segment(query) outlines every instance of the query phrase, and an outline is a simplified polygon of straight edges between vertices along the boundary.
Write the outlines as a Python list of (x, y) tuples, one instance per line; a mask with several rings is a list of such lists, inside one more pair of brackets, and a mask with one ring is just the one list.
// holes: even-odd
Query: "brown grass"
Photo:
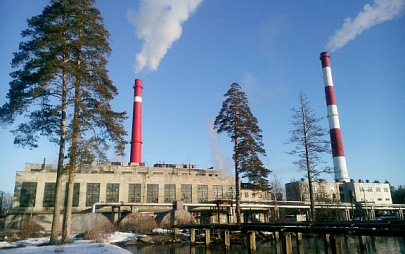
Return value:
[(139, 213), (132, 213), (126, 217), (122, 220), (119, 226), (119, 230), (123, 232), (129, 232), (145, 234), (153, 232), (152, 231), (152, 229), (157, 228), (157, 224), (155, 220), (151, 217), (147, 215)]
[(93, 226), (88, 229), (84, 234), (84, 238), (88, 240), (92, 240), (92, 241), (100, 243), (105, 242), (105, 241), (110, 234), (115, 231), (114, 225), (96, 222)]
[(39, 237), (40, 235), (40, 231), (44, 229), (32, 218), (28, 218), (23, 221), (21, 231), (21, 236), (24, 240), (25, 239), (32, 237)]

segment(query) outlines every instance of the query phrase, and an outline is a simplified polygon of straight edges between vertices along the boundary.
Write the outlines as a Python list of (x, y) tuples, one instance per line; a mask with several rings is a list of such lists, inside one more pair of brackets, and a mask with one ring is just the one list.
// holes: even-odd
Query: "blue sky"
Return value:
[[(224, 175), (232, 175), (232, 146), (226, 134), (216, 135), (212, 130), (212, 123), (232, 82), (239, 82), (249, 98), (249, 104), (261, 127), (267, 155), (262, 162), (284, 183), (304, 176), (292, 163), (296, 158), (284, 153), (292, 148), (284, 144), (292, 128), (290, 108), (298, 106), (297, 98), (300, 91), (306, 94), (317, 116), (324, 118), (327, 114), (319, 56), (322, 51), (330, 51), (331, 65), (340, 120), (343, 143), (350, 178), (388, 181), (395, 186), (405, 183), (403, 160), (405, 156), (405, 85), (405, 23), (403, 0), (349, 1), (254, 1), (215, 1), (211, 0), (173, 1), (178, 5), (170, 7), (157, 5), (155, 1), (148, 1), (149, 5), (141, 1), (127, 0), (114, 1), (98, 0), (95, 6), (100, 9), (106, 27), (111, 34), (112, 53), (108, 66), (110, 77), (119, 90), (119, 94), (112, 103), (114, 109), (132, 115), (134, 78), (143, 79), (143, 144), (142, 159), (148, 167), (158, 162), (197, 164), (200, 168), (220, 167)], [(12, 53), (17, 51), (21, 31), (27, 28), (26, 19), (41, 13), (49, 1), (39, 0), (0, 1), (0, 104), (4, 105), (9, 87)], [(47, 163), (57, 163), (57, 147), (43, 139), (39, 148), (32, 150), (15, 147), (10, 129), (0, 128), (1, 143), (0, 148), (0, 190), (13, 192), (16, 171), (23, 171), (25, 163), (42, 163), (45, 157)], [(138, 56), (146, 57), (151, 64), (142, 65), (135, 57), (145, 48), (146, 53)], [(111, 160), (129, 162), (129, 145), (124, 159), (109, 155)], [(131, 132), (131, 118), (125, 122), (126, 131)], [(165, 53), (153, 58), (156, 48)], [(332, 166), (332, 156), (326, 156), (327, 165)], [(325, 118), (320, 124), (328, 130), (328, 124)], [(145, 41), (151, 41), (152, 46), (144, 45)], [(161, 22), (153, 22), (156, 16)], [(324, 177), (332, 181), (332, 175)]]

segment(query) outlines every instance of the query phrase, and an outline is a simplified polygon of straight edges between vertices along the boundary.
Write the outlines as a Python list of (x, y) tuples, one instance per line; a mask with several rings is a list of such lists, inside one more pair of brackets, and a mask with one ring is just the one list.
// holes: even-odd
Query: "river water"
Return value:
[[(404, 242), (403, 238), (393, 237), (375, 237), (374, 241), (369, 237), (364, 237), (365, 241), (364, 248), (360, 249), (359, 238), (360, 237), (354, 236), (342, 237), (340, 239), (342, 243), (343, 253), (358, 254), (405, 254)], [(161, 245), (135, 246), (125, 248), (133, 253), (144, 254), (156, 253), (157, 254), (210, 254), (227, 253), (223, 244), (219, 243), (213, 243), (207, 248), (203, 245), (196, 245), (192, 247), (188, 244), (173, 244)], [(325, 247), (323, 239), (320, 237), (307, 237), (303, 236), (302, 244), (298, 245), (293, 237), (292, 241), (293, 253), (308, 254), (316, 254), (331, 253), (329, 248), (329, 252), (325, 252)], [(256, 254), (279, 254), (283, 253), (281, 242), (271, 241), (257, 241), (257, 247)], [(232, 244), (228, 253), (235, 254), (244, 253), (248, 253), (247, 244)]]

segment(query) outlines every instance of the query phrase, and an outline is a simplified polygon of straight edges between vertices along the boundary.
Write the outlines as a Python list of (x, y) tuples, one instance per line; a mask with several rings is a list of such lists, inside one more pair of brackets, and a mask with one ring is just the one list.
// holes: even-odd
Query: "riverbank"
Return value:
[(102, 237), (98, 238), (99, 242), (95, 242), (91, 240), (84, 240), (81, 235), (71, 235), (72, 242), (61, 245), (49, 245), (50, 238), (49, 236), (25, 239), (26, 240), (8, 241), (0, 241), (0, 249), (2, 253), (39, 253), (50, 252), (77, 253), (112, 253), (125, 254), (132, 253), (121, 247), (125, 246), (146, 245), (162, 243), (162, 244), (169, 243), (173, 243), (184, 240), (182, 236), (176, 237), (176, 239), (169, 235), (165, 234), (165, 230), (160, 229), (156, 229), (155, 235), (149, 235), (129, 233), (119, 232), (115, 232), (103, 235)]

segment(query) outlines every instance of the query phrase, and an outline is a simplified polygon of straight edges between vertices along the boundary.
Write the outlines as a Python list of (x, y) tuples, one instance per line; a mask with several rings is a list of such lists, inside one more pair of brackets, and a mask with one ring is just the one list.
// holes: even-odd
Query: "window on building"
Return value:
[(150, 203), (158, 203), (159, 191), (159, 184), (148, 184), (147, 187), (147, 202)]
[(54, 206), (54, 202), (56, 190), (56, 183), (45, 183), (45, 186), (43, 200), (43, 207), (52, 207)]
[(384, 188), (384, 192), (388, 192), (388, 188)]
[(387, 198), (384, 200), (389, 201), (390, 201), (390, 198)]
[(167, 203), (171, 203), (176, 201), (176, 185), (174, 184), (165, 184), (164, 187), (164, 202)]
[(381, 192), (381, 188), (380, 187), (376, 187), (376, 192)]
[(154, 175), (163, 175), (163, 172), (153, 172)]
[(197, 188), (197, 201), (198, 203), (207, 202), (208, 200), (208, 185), (198, 185)]
[(107, 185), (106, 198), (107, 202), (119, 202), (119, 184), (117, 183), (107, 183)]
[(368, 192), (372, 192), (372, 187), (368, 187)]
[(141, 202), (141, 184), (129, 184), (129, 189), (128, 202)]
[(92, 206), (94, 202), (99, 202), (100, 190), (100, 184), (98, 183), (87, 183), (86, 200), (86, 206)]
[(258, 194), (258, 198), (262, 198), (262, 193), (260, 191)]
[(23, 182), (22, 185), (21, 189), (20, 202), (20, 207), (35, 207), (36, 195), (37, 183), (35, 182)]
[[(80, 188), (80, 183), (74, 183), (73, 191), (73, 195), (72, 206), (74, 207), (78, 207), (79, 205)], [(66, 183), (66, 198), (68, 194), (68, 183)], [(65, 208), (67, 205), (67, 199), (65, 199)]]
[(256, 197), (256, 193), (252, 193), (252, 198), (255, 198)]
[(186, 203), (192, 203), (192, 185), (190, 184), (182, 184), (181, 187), (181, 200), (185, 202)]
[(382, 198), (378, 198), (378, 201), (382, 201)]
[(231, 199), (235, 199), (236, 197), (235, 186), (231, 185), (232, 186), (228, 186), (228, 198)]
[(245, 197), (248, 198), (249, 197), (249, 193), (247, 192), (245, 192)]
[(223, 199), (223, 186), (221, 185), (214, 185), (212, 186), (213, 190), (213, 200), (218, 200)]

